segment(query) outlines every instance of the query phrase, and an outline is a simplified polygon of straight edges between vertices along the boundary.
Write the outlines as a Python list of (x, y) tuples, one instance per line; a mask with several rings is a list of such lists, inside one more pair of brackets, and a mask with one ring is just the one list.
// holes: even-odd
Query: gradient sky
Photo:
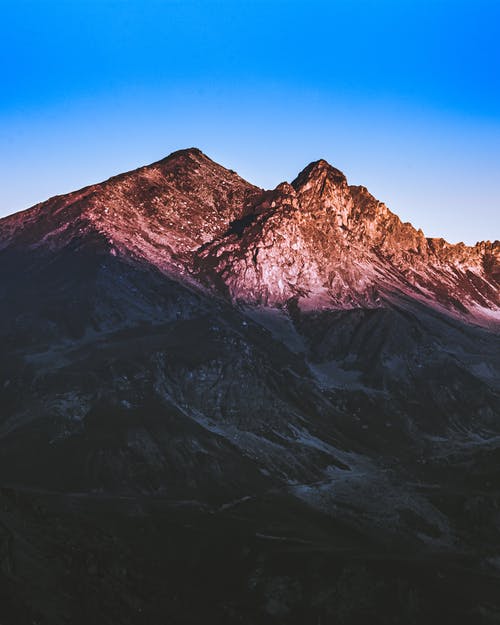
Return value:
[(283, 180), (291, 180), (309, 161), (324, 158), (346, 173), (351, 184), (362, 184), (394, 211), (430, 236), (443, 236), (453, 242), (500, 238), (500, 2), (496, 0), (324, 0), (15, 0), (0, 0), (0, 215), (6, 215), (57, 194), (63, 193), (162, 158), (175, 149), (194, 146), (259, 186), (273, 187)]

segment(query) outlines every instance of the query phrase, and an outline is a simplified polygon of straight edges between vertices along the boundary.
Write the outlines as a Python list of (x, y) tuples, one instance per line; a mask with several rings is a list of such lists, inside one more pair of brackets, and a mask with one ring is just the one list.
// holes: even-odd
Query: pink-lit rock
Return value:
[(489, 325), (500, 315), (499, 276), (499, 242), (481, 242), (472, 247), (462, 244), (452, 245), (441, 239), (429, 239), (411, 225), (402, 221), (363, 187), (349, 186), (343, 174), (322, 159), (307, 166), (291, 184), (283, 182), (272, 191), (263, 191), (209, 159), (197, 149), (179, 151), (161, 161), (64, 196), (55, 197), (28, 210), (0, 220), (0, 247), (61, 249), (69, 244), (97, 247), (112, 254), (151, 264), (169, 275), (226, 293), (234, 300), (256, 305), (283, 306), (292, 301), (304, 309), (379, 307), (409, 297), (470, 320)]

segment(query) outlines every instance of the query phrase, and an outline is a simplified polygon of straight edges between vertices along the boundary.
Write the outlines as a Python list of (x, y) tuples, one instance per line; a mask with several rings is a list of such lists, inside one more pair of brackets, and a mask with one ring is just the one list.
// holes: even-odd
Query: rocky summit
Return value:
[(322, 159), (310, 164), (293, 180), (268, 191), (258, 188), (193, 148), (0, 220), (0, 624), (5, 625), (228, 624), (258, 625), (499, 623), (500, 617), (500, 473), (500, 242), (485, 241), (472, 247), (430, 238), (401, 220), (363, 187), (349, 185), (344, 175)]

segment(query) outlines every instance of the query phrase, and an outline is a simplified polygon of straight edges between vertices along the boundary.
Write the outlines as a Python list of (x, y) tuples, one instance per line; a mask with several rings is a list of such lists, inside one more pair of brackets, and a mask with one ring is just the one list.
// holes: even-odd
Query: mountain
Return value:
[(0, 600), (2, 624), (49, 623), (268, 623), (495, 623), (500, 618), (499, 583), (498, 462), (500, 451), (500, 242), (481, 242), (472, 247), (428, 238), (400, 219), (362, 187), (349, 186), (343, 174), (323, 160), (309, 164), (294, 181), (268, 191), (257, 188), (193, 148), (0, 220), (0, 547)]
[(500, 243), (482, 242), (471, 248), (461, 244), (453, 246), (442, 240), (426, 239), (422, 232), (401, 221), (363, 187), (350, 187), (342, 173), (322, 160), (311, 164), (290, 184), (282, 184), (255, 207), (253, 214), (245, 218), (248, 227), (230, 237), (224, 237), (206, 245), (201, 254), (201, 269), (208, 262), (217, 280), (222, 277), (233, 299), (271, 305), (283, 305), (293, 299), (304, 309), (350, 309), (358, 307), (375, 308), (406, 296), (479, 322), (498, 317), (500, 302), (498, 290)]

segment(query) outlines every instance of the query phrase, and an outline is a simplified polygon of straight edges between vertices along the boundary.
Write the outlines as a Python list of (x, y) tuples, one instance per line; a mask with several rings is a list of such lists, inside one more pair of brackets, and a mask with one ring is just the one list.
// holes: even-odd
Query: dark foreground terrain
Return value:
[(500, 622), (500, 371), (498, 242), (467, 247), (429, 238), (401, 221), (362, 187), (349, 187), (343, 175), (323, 161), (311, 164), (295, 181), (269, 192), (256, 188), (195, 150), (185, 150), (147, 167), (39, 205), (0, 222), (0, 625), (234, 624), (492, 624)]
[(169, 502), (162, 498), (35, 494), (5, 489), (1, 498), (3, 522), (18, 528), (14, 536), (2, 527), (2, 624), (87, 623), (93, 619), (101, 623), (425, 623), (494, 623), (498, 618), (498, 570), (476, 553), (431, 550), (379, 541), (335, 520), (311, 512), (306, 506), (272, 494), (226, 508), (199, 508), (191, 502)]

